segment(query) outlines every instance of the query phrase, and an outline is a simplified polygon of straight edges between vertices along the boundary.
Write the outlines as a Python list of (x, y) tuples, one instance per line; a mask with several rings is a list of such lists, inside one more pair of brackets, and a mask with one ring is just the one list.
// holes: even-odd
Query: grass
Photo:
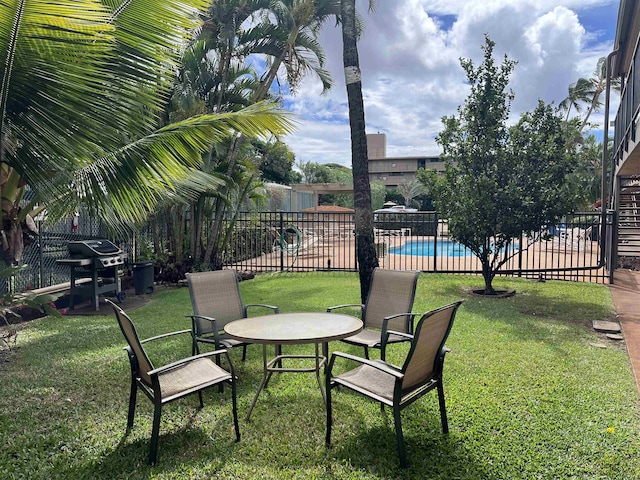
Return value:
[[(610, 319), (614, 311), (607, 286), (559, 282), (540, 283), (513, 279), (496, 279), (496, 286), (517, 289), (514, 298), (496, 300), (467, 296), (468, 287), (481, 284), (479, 277), (421, 275), (414, 311), (424, 311), (464, 297), (447, 345), (452, 349), (444, 365), (450, 435), (441, 433), (435, 392), (404, 410), (403, 417), (410, 467), (399, 469), (391, 410), (381, 413), (378, 405), (342, 390), (334, 395), (334, 425), (332, 449), (324, 446), (325, 413), (313, 374), (282, 374), (273, 378), (267, 391), (261, 395), (249, 423), (243, 419), (261, 378), (261, 348), (249, 346), (247, 363), (240, 362), (240, 350), (230, 352), (240, 380), (238, 393), (242, 441), (234, 443), (229, 390), (220, 395), (215, 388), (205, 394), (205, 409), (199, 410), (196, 396), (169, 404), (163, 413), (158, 463), (154, 468), (145, 464), (153, 414), (150, 402), (139, 396), (134, 429), (125, 437), (129, 366), (123, 349), (124, 341), (113, 316), (48, 318), (22, 324), (14, 354), (0, 368), (0, 470), (3, 478), (88, 478), (350, 479), (395, 478), (487, 479), (640, 479), (640, 426), (638, 420), (638, 394), (624, 347), (602, 337), (589, 328), (593, 319)], [(268, 275), (240, 284), (245, 302), (278, 304), (282, 311), (321, 311), (331, 305), (354, 302), (360, 294), (355, 274), (316, 273)], [(130, 313), (142, 338), (187, 327), (190, 304), (187, 289), (172, 289), (156, 293), (149, 304)], [(157, 366), (190, 353), (188, 336), (150, 347), (149, 353)], [(389, 361), (400, 363), (406, 346), (391, 346)], [(329, 349), (361, 354), (358, 348), (335, 342)], [(310, 346), (286, 347), (287, 352), (313, 350)]]

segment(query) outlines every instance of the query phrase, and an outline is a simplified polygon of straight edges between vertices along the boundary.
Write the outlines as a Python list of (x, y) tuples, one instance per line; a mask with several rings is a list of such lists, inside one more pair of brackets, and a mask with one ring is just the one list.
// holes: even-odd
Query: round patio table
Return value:
[[(328, 354), (328, 342), (345, 338), (355, 334), (362, 330), (363, 322), (358, 318), (346, 315), (323, 312), (302, 312), (298, 313), (286, 313), (246, 318), (230, 322), (223, 328), (229, 336), (242, 341), (263, 345), (263, 377), (246, 417), (248, 421), (252, 411), (262, 390), (267, 386), (273, 372), (315, 372), (317, 381), (326, 406), (326, 396), (320, 377), (320, 369), (326, 365)], [(315, 355), (282, 355), (280, 346), (286, 344), (311, 344), (315, 344)], [(291, 368), (283, 367), (282, 361), (295, 358), (314, 359), (314, 364), (306, 368)], [(272, 360), (267, 361), (267, 345), (276, 345), (276, 355)], [(319, 350), (319, 344), (322, 344), (322, 355)]]

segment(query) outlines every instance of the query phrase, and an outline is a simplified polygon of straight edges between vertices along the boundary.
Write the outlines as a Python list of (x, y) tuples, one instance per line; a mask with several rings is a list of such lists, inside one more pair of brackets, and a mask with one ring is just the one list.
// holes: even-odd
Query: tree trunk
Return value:
[(581, 134), (595, 108), (598, 103), (600, 95), (602, 94), (602, 89), (598, 87), (594, 93), (594, 96), (587, 112), (579, 128), (579, 131)]
[(359, 271), (362, 303), (366, 302), (373, 270), (379, 265), (374, 243), (373, 224), (373, 212), (371, 202), (371, 193), (368, 170), (368, 157), (365, 126), (364, 107), (362, 93), (362, 86), (359, 65), (355, 9), (355, 0), (341, 0), (341, 8), (343, 43), (343, 62), (345, 73), (348, 100), (351, 135), (352, 167), (354, 186), (355, 227), (356, 241), (356, 252)]
[(484, 295), (494, 295), (495, 291), (492, 285), (492, 281), (495, 275), (492, 271), (489, 262), (488, 258), (482, 262), (482, 273), (484, 280), (485, 285), (484, 290)]
[[(218, 243), (218, 236), (221, 234), (220, 229), (225, 208), (218, 208), (219, 198), (216, 202), (216, 206), (214, 218), (211, 222), (209, 232), (208, 243), (204, 255), (204, 264), (211, 265), (214, 270), (220, 269), (222, 265), (222, 261), (219, 257), (221, 252)], [(254, 100), (256, 103), (265, 99), (269, 91), (271, 85), (277, 76), (277, 72), (284, 59), (286, 54), (286, 50), (273, 62), (265, 79), (261, 84), (256, 93)], [(228, 156), (228, 161), (227, 176), (231, 176), (235, 167), (236, 161), (242, 147), (247, 138), (245, 135), (241, 134), (232, 143)], [(228, 190), (225, 186), (222, 190), (223, 196)]]

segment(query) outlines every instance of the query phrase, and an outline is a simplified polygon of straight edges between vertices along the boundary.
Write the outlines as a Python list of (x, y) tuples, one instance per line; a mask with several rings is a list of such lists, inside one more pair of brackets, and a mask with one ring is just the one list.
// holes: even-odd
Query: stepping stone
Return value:
[(610, 339), (613, 340), (617, 340), (619, 341), (624, 339), (624, 336), (621, 334), (606, 334), (605, 336)]
[(606, 349), (607, 347), (607, 345), (600, 343), (594, 343), (590, 342), (589, 345), (596, 348)]
[(621, 331), (620, 324), (617, 322), (605, 321), (601, 321), (593, 320), (593, 326), (594, 330), (611, 333), (620, 333)]

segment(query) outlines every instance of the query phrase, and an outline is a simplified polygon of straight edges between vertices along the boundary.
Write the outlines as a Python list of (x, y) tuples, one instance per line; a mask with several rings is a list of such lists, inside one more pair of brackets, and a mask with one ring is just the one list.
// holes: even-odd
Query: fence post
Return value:
[(437, 211), (434, 214), (434, 243), (433, 247), (434, 255), (434, 259), (433, 268), (434, 272), (437, 272), (437, 244), (438, 236), (439, 224), (440, 222)]
[(518, 277), (522, 277), (522, 248), (524, 237), (523, 233), (521, 233), (519, 241), (518, 254)]
[[(618, 254), (617, 250), (618, 246), (618, 223), (619, 219), (615, 210), (611, 210), (606, 216), (606, 221), (610, 226), (608, 234), (609, 246), (609, 261), (607, 262), (609, 266), (609, 283), (614, 285), (614, 272), (617, 267), (618, 258)], [(609, 216), (611, 220), (609, 223)]]
[(281, 210), (279, 213), (279, 217), (280, 245), (280, 272), (284, 271), (284, 254), (282, 242), (282, 236), (284, 233), (284, 224), (283, 213)]
[(44, 250), (43, 246), (44, 236), (42, 229), (43, 222), (40, 221), (38, 226), (39, 236), (38, 234), (39, 252), (38, 250), (39, 258), (39, 280), (36, 288), (44, 287), (44, 256), (43, 254)]

